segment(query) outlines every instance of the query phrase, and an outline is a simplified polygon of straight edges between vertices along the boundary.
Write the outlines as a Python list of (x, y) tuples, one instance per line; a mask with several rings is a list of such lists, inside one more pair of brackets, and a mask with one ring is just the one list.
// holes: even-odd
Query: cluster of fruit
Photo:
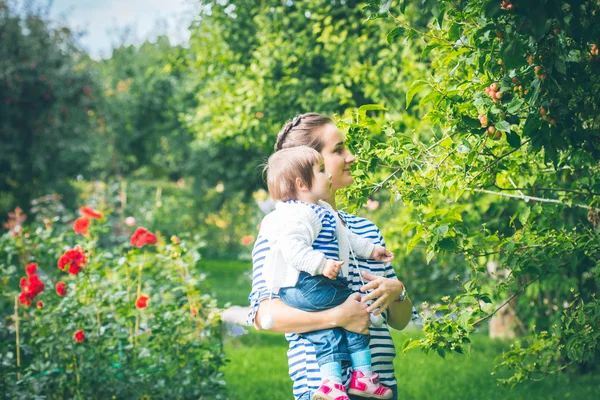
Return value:
[(481, 113), (478, 117), (482, 127), (483, 128), (487, 127), (487, 129), (484, 133), (490, 138), (496, 140), (500, 139), (502, 136), (502, 132), (496, 129), (493, 125), (488, 127), (488, 120), (486, 115)]
[(500, 10), (511, 11), (514, 7), (510, 0), (502, 0), (500, 8), (502, 9)]
[(489, 96), (494, 102), (496, 102), (502, 98), (502, 94), (503, 93), (499, 92), (499, 87), (497, 83), (493, 83), (485, 89), (485, 94)]

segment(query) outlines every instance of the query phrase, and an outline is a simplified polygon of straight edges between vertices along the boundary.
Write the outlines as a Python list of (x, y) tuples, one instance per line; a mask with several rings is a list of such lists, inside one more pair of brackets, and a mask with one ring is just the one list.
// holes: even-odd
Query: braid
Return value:
[(291, 130), (292, 124), (291, 122), (287, 122), (282, 129), (278, 134), (277, 139), (274, 150), (276, 152), (282, 149), (282, 147), (285, 142), (286, 138), (288, 134)]
[(287, 122), (278, 134), (274, 148), (275, 152), (287, 148), (299, 146), (308, 146), (320, 152), (323, 145), (320, 135), (315, 133), (320, 127), (333, 122), (330, 118), (324, 115), (313, 113), (299, 114), (291, 120)]

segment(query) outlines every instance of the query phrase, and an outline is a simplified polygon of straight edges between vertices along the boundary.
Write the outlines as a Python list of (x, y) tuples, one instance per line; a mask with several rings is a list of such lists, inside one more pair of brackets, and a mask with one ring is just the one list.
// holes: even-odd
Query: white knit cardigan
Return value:
[[(314, 210), (309, 205), (300, 203), (287, 203), (277, 202), (275, 210), (263, 218), (260, 235), (269, 241), (270, 250), (266, 256), (264, 264), (264, 275), (267, 285), (273, 293), (278, 293), (280, 288), (295, 286), (301, 271), (306, 272), (313, 276), (321, 274), (326, 260), (325, 255), (321, 252), (313, 249), (312, 245), (322, 229), (322, 225)], [(375, 246), (372, 242), (353, 233), (343, 226), (337, 214), (327, 202), (319, 201), (318, 205), (326, 209), (336, 217), (336, 231), (340, 252), (340, 257), (344, 262), (341, 275), (347, 275), (350, 251), (362, 258), (370, 258)]]

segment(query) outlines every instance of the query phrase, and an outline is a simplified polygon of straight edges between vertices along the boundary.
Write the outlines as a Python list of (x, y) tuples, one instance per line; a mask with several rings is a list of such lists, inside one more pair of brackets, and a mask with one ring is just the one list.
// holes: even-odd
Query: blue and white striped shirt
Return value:
[[(289, 374), (293, 381), (293, 394), (296, 399), (305, 392), (310, 391), (315, 392), (322, 381), (314, 347), (311, 342), (297, 334), (291, 333), (285, 335), (289, 343), (288, 356)], [(395, 348), (387, 326), (387, 311), (382, 314), (386, 321), (380, 328), (370, 327), (371, 336), (370, 343), (373, 370), (380, 374), (381, 383), (389, 387), (396, 384), (394, 373), (393, 360), (395, 356)], [(269, 248), (268, 240), (261, 236), (260, 231), (252, 253), (253, 265), (253, 276), (252, 291), (249, 297), (251, 311), (247, 319), (248, 324), (253, 325), (258, 306), (264, 300), (268, 299), (270, 295), (263, 273), (264, 260)], [(348, 278), (353, 292), (358, 292), (363, 283), (359, 274), (359, 270), (364, 270), (374, 275), (397, 279), (392, 266), (388, 263), (383, 263), (372, 260), (357, 258), (358, 267), (352, 260), (349, 266), (349, 274)], [(313, 248), (323, 251), (327, 258), (338, 259), (338, 248), (335, 236), (335, 217), (325, 210), (325, 214), (318, 213), (323, 225), (323, 229), (313, 244)], [(340, 216), (351, 231), (360, 236), (371, 240), (374, 244), (385, 246), (384, 241), (378, 228), (369, 220), (339, 211)], [(347, 367), (344, 372), (345, 385), (349, 384), (351, 372)], [(277, 294), (272, 297), (277, 298)]]

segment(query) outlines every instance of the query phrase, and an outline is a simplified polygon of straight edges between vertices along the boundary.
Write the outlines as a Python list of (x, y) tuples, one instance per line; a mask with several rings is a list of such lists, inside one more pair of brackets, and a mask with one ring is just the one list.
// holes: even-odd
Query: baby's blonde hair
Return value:
[(313, 166), (321, 163), (324, 159), (318, 151), (306, 146), (299, 146), (280, 150), (271, 155), (268, 160), (265, 170), (267, 173), (267, 183), (269, 192), (274, 201), (285, 201), (297, 199), (298, 195), (296, 181), (298, 178), (311, 190), (314, 176)]

